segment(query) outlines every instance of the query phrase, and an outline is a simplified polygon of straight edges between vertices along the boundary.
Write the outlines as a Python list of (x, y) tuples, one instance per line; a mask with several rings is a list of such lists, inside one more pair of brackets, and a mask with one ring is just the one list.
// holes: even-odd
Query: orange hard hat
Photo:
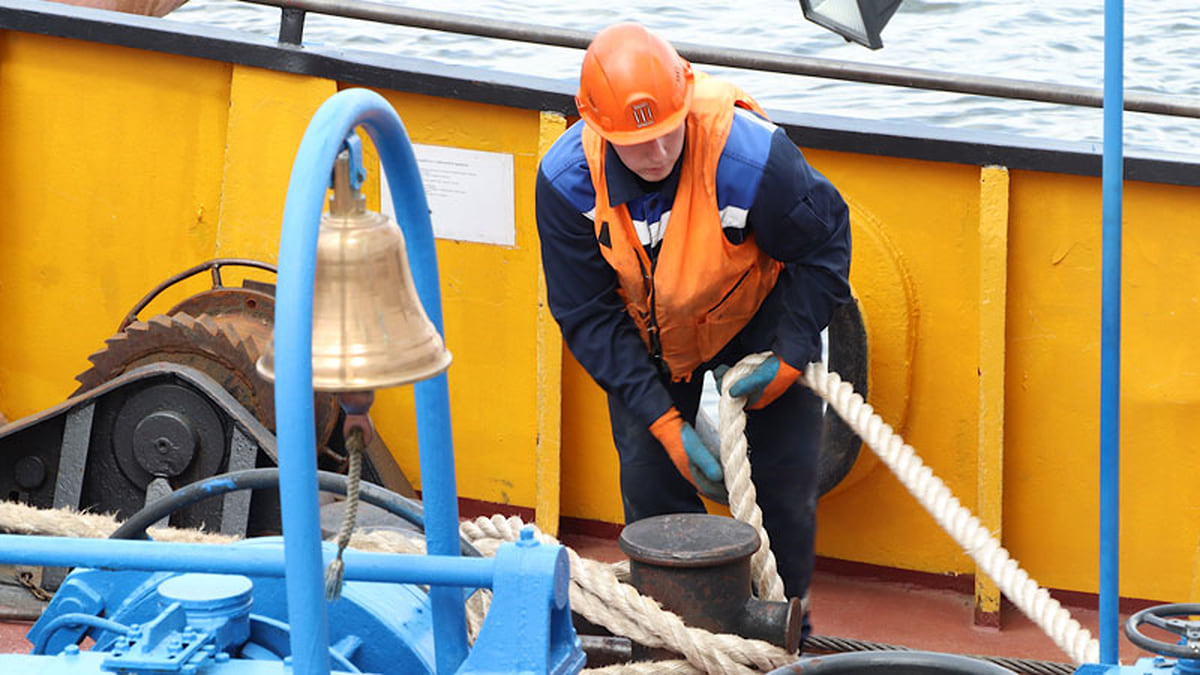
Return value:
[(586, 123), (602, 137), (615, 144), (626, 145), (648, 141), (674, 130), (684, 121), (690, 105), (694, 86), (694, 77), (691, 67), (668, 42), (637, 23), (628, 22), (611, 25), (596, 34), (585, 53), (581, 70), (580, 87), (575, 99), (579, 113)]

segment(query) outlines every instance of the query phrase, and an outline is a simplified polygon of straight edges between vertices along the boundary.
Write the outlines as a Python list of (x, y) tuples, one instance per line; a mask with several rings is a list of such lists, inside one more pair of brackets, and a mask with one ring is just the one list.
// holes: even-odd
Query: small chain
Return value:
[(23, 570), (16, 573), (16, 578), (20, 584), (24, 587), (37, 599), (43, 601), (48, 601), (53, 598), (53, 594), (41, 587), (34, 578), (34, 574), (27, 570)]

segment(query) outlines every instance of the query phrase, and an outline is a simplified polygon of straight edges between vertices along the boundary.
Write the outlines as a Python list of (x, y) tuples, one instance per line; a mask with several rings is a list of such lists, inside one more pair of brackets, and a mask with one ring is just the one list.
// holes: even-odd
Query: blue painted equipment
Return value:
[[(1160, 655), (1150, 658), (1139, 659), (1134, 665), (1126, 666), (1091, 664), (1082, 666), (1075, 675), (1200, 675), (1200, 621), (1186, 619), (1181, 617), (1200, 615), (1200, 604), (1167, 604), (1149, 607), (1130, 616), (1124, 627), (1127, 638), (1134, 644), (1145, 650)], [(1160, 640), (1143, 633), (1141, 629), (1142, 625), (1149, 625), (1177, 637), (1178, 641), (1173, 643)]]
[[(342, 598), (328, 604), (324, 598), (323, 569), (335, 551), (321, 542), (317, 503), (311, 350), (315, 248), (322, 203), (335, 157), (359, 125), (369, 133), (382, 160), (413, 266), (413, 279), (427, 314), (441, 332), (441, 309), (432, 228), (415, 158), (399, 117), (381, 96), (361, 88), (336, 93), (315, 114), (296, 155), (285, 209), (280, 247), (275, 329), (276, 408), (283, 538), (254, 539), (223, 547), (139, 541), (0, 535), (0, 563), (77, 566), (29, 635), (36, 647), (30, 655), (0, 655), (0, 673), (206, 673), (229, 675), (280, 673), (535, 673), (573, 673), (583, 668), (584, 656), (570, 616), (568, 560), (564, 548), (540, 544), (528, 528), (519, 541), (502, 545), (494, 558), (461, 557), (446, 375), (415, 385), (427, 548), (426, 556), (346, 552)], [(493, 603), (474, 646), (468, 650), (463, 589), (492, 588)], [(96, 641), (90, 650), (81, 652), (76, 645), (86, 634)]]

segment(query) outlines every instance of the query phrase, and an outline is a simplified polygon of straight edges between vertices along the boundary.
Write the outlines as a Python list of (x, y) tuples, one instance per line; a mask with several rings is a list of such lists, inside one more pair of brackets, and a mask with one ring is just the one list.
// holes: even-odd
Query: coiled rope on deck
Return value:
[[(886, 651), (914, 651), (910, 647), (870, 641), (826, 636), (810, 635), (805, 643), (805, 647), (821, 653), (875, 652)], [(1027, 675), (1072, 675), (1078, 668), (1073, 664), (1032, 659), (981, 655), (965, 655), (970, 658), (995, 664), (1017, 673), (1023, 673)]]
[[(676, 615), (663, 609), (653, 598), (643, 595), (631, 586), (620, 582), (609, 565), (583, 558), (570, 548), (565, 546), (569, 556), (571, 572), (570, 599), (572, 609), (593, 623), (648, 647), (669, 649), (683, 655), (687, 662), (655, 662), (648, 664), (626, 664), (596, 669), (600, 673), (628, 673), (659, 672), (734, 674), (768, 671), (795, 662), (795, 656), (769, 643), (728, 634), (719, 634), (688, 626)], [(519, 518), (494, 515), (460, 523), (460, 532), (477, 547), (485, 540), (514, 541), (525, 524)], [(538, 531), (538, 538), (545, 543), (559, 543), (552, 538)]]

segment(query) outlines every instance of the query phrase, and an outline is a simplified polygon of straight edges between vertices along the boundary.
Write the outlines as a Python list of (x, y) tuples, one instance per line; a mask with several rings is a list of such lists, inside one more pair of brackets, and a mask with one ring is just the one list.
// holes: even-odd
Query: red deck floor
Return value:
[[(878, 576), (825, 570), (819, 565), (812, 582), (811, 593), (814, 634), (818, 635), (905, 646), (914, 649), (973, 655), (1031, 659), (1066, 663), (1071, 660), (1042, 630), (1015, 608), (1005, 603), (999, 629), (974, 626), (973, 595), (942, 588), (933, 588), (915, 583), (882, 579)], [(584, 556), (609, 562), (621, 559), (623, 555), (613, 542), (603, 538), (564, 534), (563, 541)], [(1072, 616), (1097, 637), (1098, 613), (1095, 608), (1067, 606)], [(1127, 641), (1122, 635), (1120, 642), (1121, 663), (1131, 663), (1147, 654)]]

